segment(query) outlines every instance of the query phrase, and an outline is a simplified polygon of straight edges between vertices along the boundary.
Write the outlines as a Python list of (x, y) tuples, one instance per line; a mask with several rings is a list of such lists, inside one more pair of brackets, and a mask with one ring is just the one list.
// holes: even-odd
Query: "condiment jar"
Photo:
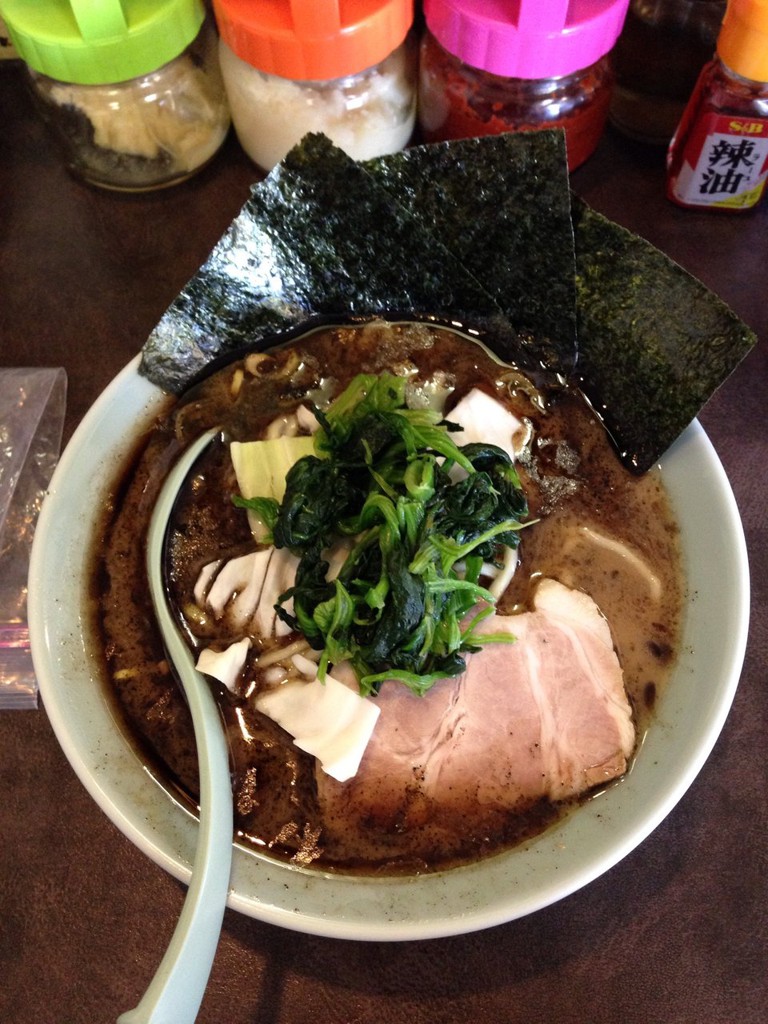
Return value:
[(0, 20), (0, 61), (5, 60), (14, 60), (18, 59), (18, 55), (11, 41), (6, 27), (1, 17)]
[(77, 176), (95, 185), (125, 191), (142, 191), (167, 186), (185, 179), (203, 167), (221, 146), (229, 126), (229, 114), (218, 64), (216, 32), (200, 0), (35, 0), (0, 0), (0, 6), (12, 41), (27, 67), (43, 116), (62, 146), (68, 167)]
[(704, 67), (669, 148), (667, 158), (667, 197), (682, 207), (738, 212), (749, 210), (759, 202), (768, 181), (768, 0), (730, 0), (717, 41), (715, 57)]
[(609, 114), (610, 122), (622, 133), (641, 142), (666, 146), (674, 133), (703, 65), (712, 58), (718, 31), (726, 8), (725, 0), (630, 0), (626, 21), (613, 52), (613, 62), (616, 79)]
[(605, 126), (613, 81), (609, 54), (622, 28), (629, 0), (597, 0), (581, 5), (562, 0), (510, 0), (504, 7), (481, 0), (424, 0), (426, 30), (422, 39), (419, 90), (419, 125), (426, 142), (507, 132), (562, 127), (565, 131), (570, 171), (582, 163), (594, 150)]
[(262, 170), (269, 171), (308, 132), (322, 132), (354, 159), (365, 159), (399, 150), (409, 142), (415, 123), (416, 107), (417, 47), (408, 34), (413, 22), (413, 0), (360, 0), (353, 4), (333, 0), (214, 0), (214, 10), (220, 33), (220, 61), (235, 130), (245, 152)]

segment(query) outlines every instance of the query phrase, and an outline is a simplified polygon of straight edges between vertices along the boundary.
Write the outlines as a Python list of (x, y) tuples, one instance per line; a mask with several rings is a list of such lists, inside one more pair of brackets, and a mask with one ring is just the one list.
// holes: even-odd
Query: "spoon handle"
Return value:
[(228, 892), (232, 852), (233, 814), (228, 752), (225, 734), (219, 712), (206, 680), (196, 669), (191, 652), (182, 638), (167, 605), (160, 568), (167, 525), (177, 493), (192, 465), (216, 432), (207, 432), (186, 451), (168, 476), (154, 510), (147, 540), (147, 558), (152, 599), (168, 654), (182, 682), (192, 715), (200, 773), (200, 805), (198, 839), (189, 889), (173, 936), (154, 977), (138, 1005), (118, 1017), (118, 1024), (192, 1024), (200, 1007), (217, 947)]

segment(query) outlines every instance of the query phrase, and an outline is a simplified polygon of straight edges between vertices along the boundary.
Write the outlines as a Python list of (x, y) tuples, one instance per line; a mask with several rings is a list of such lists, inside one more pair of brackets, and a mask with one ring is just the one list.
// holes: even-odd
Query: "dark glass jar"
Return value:
[(702, 68), (713, 56), (718, 32), (726, 7), (725, 0), (631, 0), (624, 27), (613, 52), (616, 79), (609, 115), (612, 125), (629, 137), (651, 144), (667, 145), (675, 130)]

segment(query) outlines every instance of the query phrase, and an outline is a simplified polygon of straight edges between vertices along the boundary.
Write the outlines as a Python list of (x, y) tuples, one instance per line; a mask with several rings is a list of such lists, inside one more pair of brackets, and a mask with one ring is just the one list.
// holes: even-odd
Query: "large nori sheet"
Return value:
[(573, 197), (573, 219), (575, 228), (580, 352), (577, 375), (579, 385), (608, 430), (623, 462), (637, 472), (644, 472), (656, 462), (755, 343), (755, 335), (716, 295), (650, 243), (612, 222)]
[(607, 428), (625, 465), (639, 473), (652, 466), (756, 341), (749, 329), (708, 289), (648, 243), (596, 213), (569, 192), (562, 132), (545, 131), (422, 146), (358, 165), (321, 135), (308, 135), (265, 180), (254, 186), (249, 200), (202, 267), (172, 303), (144, 346), (140, 371), (166, 390), (180, 392), (217, 357), (248, 345), (257, 348), (319, 316), (432, 316), (478, 328), (484, 341), (505, 358), (525, 368), (544, 367), (578, 384)]
[(415, 147), (365, 163), (366, 170), (400, 203), (416, 211), (423, 224), (436, 226), (441, 241), (495, 298), (516, 334), (510, 350), (496, 346), (500, 355), (532, 368), (540, 365), (567, 376), (574, 369), (577, 355), (574, 246), (564, 132), (554, 130), (533, 133), (507, 134)]
[(143, 349), (142, 372), (165, 389), (180, 392), (216, 356), (260, 341), (318, 315), (361, 316), (412, 313), (467, 321), (488, 331), (488, 338), (502, 344), (511, 329), (497, 302), (436, 238), (433, 226), (425, 227), (415, 214), (396, 203), (387, 191), (376, 186), (362, 167), (320, 135), (308, 135), (265, 180), (253, 187), (249, 200), (202, 267), (162, 317)]

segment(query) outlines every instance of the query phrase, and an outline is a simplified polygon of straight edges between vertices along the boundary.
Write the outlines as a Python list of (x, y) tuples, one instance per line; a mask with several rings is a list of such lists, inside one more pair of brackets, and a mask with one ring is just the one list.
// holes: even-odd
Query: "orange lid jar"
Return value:
[(365, 159), (402, 149), (412, 136), (416, 112), (417, 52), (409, 34), (413, 20), (413, 0), (329, 0), (321, 4), (314, 0), (214, 0), (214, 11), (220, 34), (220, 63), (235, 130), (243, 149), (260, 168), (268, 172), (307, 132), (322, 132), (355, 159)]

